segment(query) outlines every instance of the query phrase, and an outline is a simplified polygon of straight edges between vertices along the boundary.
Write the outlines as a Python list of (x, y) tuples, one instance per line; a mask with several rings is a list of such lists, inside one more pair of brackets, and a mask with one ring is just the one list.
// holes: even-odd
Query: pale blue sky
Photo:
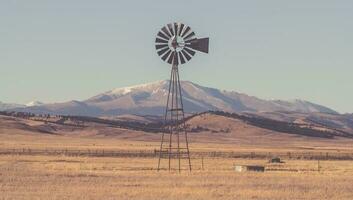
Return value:
[(227, 1), (185, 0), (172, 1), (162, 0), (145, 1), (129, 0), (124, 1), (60, 0), (56, 1), (40, 0), (0, 0), (0, 102), (26, 103), (35, 99), (45, 102), (60, 102), (74, 99), (81, 100), (114, 88), (155, 81), (168, 78), (170, 68), (155, 54), (154, 43), (155, 35), (162, 26), (172, 21), (180, 21), (191, 26), (199, 37), (210, 37), (210, 54), (198, 54), (187, 64), (181, 67), (181, 78), (203, 85), (222, 89), (233, 90), (266, 99), (303, 99), (325, 105), (342, 112), (353, 112), (353, 0), (298, 0), (294, 1), (272, 0)]

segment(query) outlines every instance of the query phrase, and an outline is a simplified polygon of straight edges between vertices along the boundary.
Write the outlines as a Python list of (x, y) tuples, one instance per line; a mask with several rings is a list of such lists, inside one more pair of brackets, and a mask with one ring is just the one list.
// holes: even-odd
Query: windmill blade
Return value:
[(172, 51), (169, 49), (169, 51), (164, 55), (163, 55), (161, 59), (165, 61), (166, 61), (169, 56), (170, 55)]
[(180, 36), (183, 30), (185, 25), (181, 23), (179, 29), (178, 36)]
[(187, 59), (187, 61), (191, 60), (191, 56), (188, 54), (187, 54), (185, 50), (182, 50), (181, 52), (183, 56)]
[(188, 25), (185, 30), (182, 34), (181, 37), (184, 37), (191, 29)]
[(186, 44), (186, 47), (192, 48), (193, 49), (204, 53), (208, 53), (209, 51), (209, 38), (203, 38), (199, 39), (195, 39), (188, 41), (190, 43)]
[(161, 30), (164, 34), (168, 36), (168, 41), (172, 36), (169, 32), (167, 28), (164, 26)]
[(194, 39), (187, 41), (187, 43), (185, 43), (185, 46), (191, 48), (191, 49), (195, 49), (195, 51), (198, 47), (198, 39), (194, 38)]
[(174, 35), (177, 36), (179, 31), (179, 24), (178, 23), (174, 23)]
[(166, 40), (169, 40), (169, 38), (164, 34), (160, 31), (159, 31), (157, 35), (162, 38)]
[(195, 54), (195, 51), (194, 51), (191, 49), (187, 47), (184, 47), (183, 51), (184, 50), (192, 56), (196, 55)]
[(185, 42), (186, 40), (186, 42), (191, 39), (193, 39), (191, 38), (195, 36), (195, 34), (196, 33), (192, 32), (191, 33), (187, 35), (184, 39)]
[(165, 47), (168, 47), (168, 44), (157, 44), (156, 47), (157, 50)]
[(161, 50), (157, 52), (159, 56), (163, 55), (168, 49), (169, 51), (169, 47), (165, 47), (167, 48), (161, 49)]
[(170, 64), (173, 64), (173, 61), (175, 56), (175, 52), (173, 52), (170, 56), (167, 62)]
[(186, 62), (181, 52), (178, 52), (179, 59), (182, 65), (183, 64)]
[(185, 45), (191, 45), (193, 43), (197, 43), (197, 38), (191, 38), (193, 39), (189, 39), (188, 41), (185, 41)]
[(163, 40), (163, 39), (157, 37), (155, 41), (155, 43), (168, 43), (168, 41), (167, 40)]
[(172, 36), (174, 36), (173, 25), (172, 24), (168, 24), (167, 26), (169, 31)]

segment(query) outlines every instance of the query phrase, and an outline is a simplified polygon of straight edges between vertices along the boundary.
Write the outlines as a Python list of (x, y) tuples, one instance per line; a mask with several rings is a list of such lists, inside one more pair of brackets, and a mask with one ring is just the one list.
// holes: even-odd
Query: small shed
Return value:
[(250, 171), (259, 172), (263, 172), (265, 171), (265, 167), (264, 166), (254, 165), (235, 165), (234, 171), (235, 170), (237, 172), (243, 172)]
[(278, 157), (273, 157), (275, 158), (271, 158), (269, 161), (269, 163), (285, 163)]

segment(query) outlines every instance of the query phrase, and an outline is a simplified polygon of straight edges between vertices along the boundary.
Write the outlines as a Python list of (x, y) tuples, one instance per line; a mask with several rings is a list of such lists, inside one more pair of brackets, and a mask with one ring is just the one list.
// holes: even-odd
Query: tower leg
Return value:
[[(185, 117), (184, 110), (182, 113), (182, 119), (184, 120), (182, 120), (185, 137), (185, 140), (187, 153), (187, 157), (189, 165), (189, 169), (190, 171), (192, 170), (191, 166), (191, 162), (189, 149), (187, 133), (185, 119), (184, 121)], [(180, 97), (181, 108), (182, 107), (183, 109), (183, 104), (181, 91), (181, 87), (180, 82), (179, 73), (177, 73), (178, 85), (181, 99)]]
[[(167, 106), (166, 106), (164, 122), (163, 127), (167, 126), (166, 125), (168, 113), (169, 103), (169, 99), (171, 91), (171, 87), (173, 71), (171, 71), (170, 79), (169, 82), (169, 86), (167, 100)], [(165, 133), (164, 130), (162, 134), (161, 141), (159, 155), (158, 166), (157, 171), (161, 170), (160, 169), (160, 166), (162, 155), (163, 146)]]

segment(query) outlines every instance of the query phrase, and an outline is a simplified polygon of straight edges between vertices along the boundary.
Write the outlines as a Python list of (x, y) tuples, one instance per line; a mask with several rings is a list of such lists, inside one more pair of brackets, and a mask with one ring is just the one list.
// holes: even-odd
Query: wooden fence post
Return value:
[(320, 172), (321, 167), (320, 164), (320, 160), (318, 158), (317, 165), (318, 172)]
[(201, 159), (202, 157), (202, 172), (204, 169), (204, 157), (202, 155)]

